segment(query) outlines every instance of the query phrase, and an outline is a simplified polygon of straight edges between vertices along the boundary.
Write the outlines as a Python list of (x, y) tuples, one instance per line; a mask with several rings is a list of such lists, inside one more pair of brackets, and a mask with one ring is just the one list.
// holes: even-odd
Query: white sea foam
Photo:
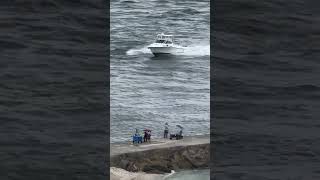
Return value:
[(134, 49), (136, 48), (128, 50), (126, 53), (128, 55), (132, 55), (147, 54), (152, 54), (152, 53), (147, 47), (149, 46), (143, 46), (145, 47)]
[(164, 180), (173, 175), (174, 173), (175, 175), (175, 171), (173, 170), (170, 171), (172, 172), (168, 174), (163, 177)]
[[(210, 54), (210, 45), (195, 45), (191, 46), (183, 47), (184, 51), (180, 53), (175, 54), (177, 55), (192, 56), (209, 56)], [(131, 49), (126, 52), (127, 55), (133, 55), (148, 54), (152, 54), (152, 53), (147, 47), (149, 46), (145, 46), (141, 48), (135, 48)]]
[(184, 50), (183, 55), (190, 56), (209, 56), (210, 54), (210, 45), (196, 45), (192, 46), (184, 47)]
[(142, 172), (129, 172), (123, 169), (114, 167), (110, 167), (110, 172), (111, 180), (161, 180), (163, 179), (163, 175), (157, 174), (149, 174)]

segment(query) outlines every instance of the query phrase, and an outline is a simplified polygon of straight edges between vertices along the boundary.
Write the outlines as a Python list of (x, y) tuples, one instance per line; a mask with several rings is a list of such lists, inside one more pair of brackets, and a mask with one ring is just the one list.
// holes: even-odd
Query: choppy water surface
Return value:
[(86, 1), (42, 0), (17, 1), (0, 1), (0, 10), (1, 14), (0, 23), (0, 118), (0, 180), (15, 179), (44, 179), (48, 180), (53, 179), (65, 180), (78, 179), (106, 179), (105, 170), (105, 159), (108, 141), (107, 135), (109, 130), (107, 119), (108, 115), (106, 107), (107, 86), (108, 80), (107, 74), (106, 29), (107, 18), (106, 14), (107, 6), (106, 1), (94, 0)]
[[(162, 133), (164, 123), (169, 122), (171, 131), (174, 131), (175, 124), (182, 124), (185, 128), (185, 135), (205, 134), (209, 134), (209, 89), (210, 73), (209, 60), (210, 51), (209, 41), (210, 31), (209, 27), (210, 15), (209, 1), (193, 1), (189, 0), (185, 1), (164, 1), (160, 0), (144, 1), (140, 0), (114, 1), (111, 2), (111, 142), (129, 140), (135, 128), (151, 128), (153, 131), (153, 135), (158, 136)], [(146, 47), (154, 41), (156, 34), (162, 32), (176, 35), (178, 40), (189, 46), (181, 56), (163, 57), (154, 57)]]
[(217, 180), (303, 180), (320, 180), (320, 143), (319, 139), (320, 125), (320, 87), (319, 76), (320, 72), (319, 53), (319, 34), (320, 30), (319, 21), (319, 8), (320, 2), (315, 0), (272, 0), (260, 1), (242, 0), (236, 1), (227, 0), (223, 1), (215, 1), (215, 13), (213, 37), (214, 49), (213, 59), (215, 69), (213, 77), (214, 91), (214, 133), (214, 171)]

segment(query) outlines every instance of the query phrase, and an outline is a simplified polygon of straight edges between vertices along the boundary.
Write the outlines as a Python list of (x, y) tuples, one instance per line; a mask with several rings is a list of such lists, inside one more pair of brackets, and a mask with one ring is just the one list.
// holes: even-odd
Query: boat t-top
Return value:
[(163, 33), (156, 35), (156, 39), (154, 43), (149, 46), (148, 47), (155, 56), (157, 56), (165, 54), (174, 54), (183, 53), (184, 50), (183, 47), (177, 44), (175, 44), (175, 40), (173, 35), (166, 35)]

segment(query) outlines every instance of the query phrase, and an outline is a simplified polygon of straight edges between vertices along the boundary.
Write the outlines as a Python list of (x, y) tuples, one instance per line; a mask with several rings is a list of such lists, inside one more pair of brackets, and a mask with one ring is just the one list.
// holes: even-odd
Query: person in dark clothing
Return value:
[(146, 130), (144, 133), (144, 142), (147, 142), (148, 140), (148, 134)]
[(168, 123), (165, 123), (164, 137), (164, 138), (168, 138), (168, 134), (169, 130)]
[(148, 131), (147, 135), (148, 133), (148, 140), (150, 143), (151, 139), (151, 131)]

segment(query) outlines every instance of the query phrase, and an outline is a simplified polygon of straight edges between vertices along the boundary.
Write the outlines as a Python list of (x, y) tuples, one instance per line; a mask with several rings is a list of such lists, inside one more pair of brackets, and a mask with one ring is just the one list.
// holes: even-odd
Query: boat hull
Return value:
[(164, 55), (173, 55), (183, 51), (183, 49), (182, 48), (170, 47), (148, 47), (155, 56)]

